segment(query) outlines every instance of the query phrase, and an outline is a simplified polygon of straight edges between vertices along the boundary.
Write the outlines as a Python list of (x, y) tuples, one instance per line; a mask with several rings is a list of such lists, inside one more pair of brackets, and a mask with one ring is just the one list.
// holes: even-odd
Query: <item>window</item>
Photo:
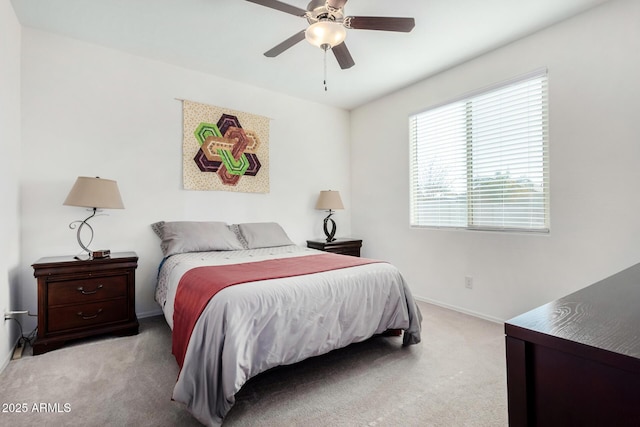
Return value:
[(549, 231), (549, 193), (547, 71), (542, 70), (414, 115), (410, 119), (411, 226), (449, 227), (488, 230)]

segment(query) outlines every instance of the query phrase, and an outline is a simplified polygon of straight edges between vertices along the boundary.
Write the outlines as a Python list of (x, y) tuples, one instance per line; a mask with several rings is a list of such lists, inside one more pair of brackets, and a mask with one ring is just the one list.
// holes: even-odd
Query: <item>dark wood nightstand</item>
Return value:
[(90, 260), (77, 260), (70, 256), (42, 258), (32, 265), (38, 288), (38, 332), (33, 348), (33, 355), (41, 354), (59, 348), (68, 341), (100, 334), (113, 333), (120, 335), (134, 335), (138, 333), (138, 322), (135, 311), (135, 273), (138, 258), (135, 252), (112, 253), (110, 257)]
[(360, 239), (339, 238), (331, 242), (326, 242), (326, 240), (307, 240), (307, 247), (333, 253), (355, 256), (360, 258), (360, 249), (362, 245), (362, 240)]

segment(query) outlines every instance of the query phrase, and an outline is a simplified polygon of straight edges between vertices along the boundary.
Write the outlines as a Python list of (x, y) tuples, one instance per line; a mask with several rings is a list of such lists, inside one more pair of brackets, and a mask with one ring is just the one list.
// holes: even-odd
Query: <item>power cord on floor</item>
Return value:
[[(36, 337), (37, 331), (37, 326), (27, 335), (25, 335), (21, 324), (17, 318), (9, 317), (5, 320), (11, 320), (15, 321), (18, 325), (20, 333), (20, 337), (18, 341), (17, 347), (23, 347), (28, 343), (31, 347)], [(28, 313), (29, 316), (37, 317), (38, 316)]]

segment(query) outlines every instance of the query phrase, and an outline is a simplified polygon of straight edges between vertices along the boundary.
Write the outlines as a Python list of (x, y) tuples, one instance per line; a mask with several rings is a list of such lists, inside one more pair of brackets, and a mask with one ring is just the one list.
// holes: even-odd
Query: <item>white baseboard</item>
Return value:
[(136, 313), (137, 318), (142, 319), (140, 318), (152, 317), (160, 315), (164, 315), (163, 311), (159, 307), (158, 309), (144, 312)]
[(13, 344), (10, 348), (9, 353), (3, 357), (2, 362), (0, 366), (0, 373), (2, 373), (8, 365), (10, 361), (11, 361), (13, 356), (14, 350), (19, 341), (20, 337), (17, 337), (17, 338)]
[(496, 323), (503, 324), (506, 320), (501, 319), (481, 313), (459, 307), (434, 300), (428, 298), (420, 297), (414, 295), (415, 300), (431, 304), (459, 312), (476, 317)]

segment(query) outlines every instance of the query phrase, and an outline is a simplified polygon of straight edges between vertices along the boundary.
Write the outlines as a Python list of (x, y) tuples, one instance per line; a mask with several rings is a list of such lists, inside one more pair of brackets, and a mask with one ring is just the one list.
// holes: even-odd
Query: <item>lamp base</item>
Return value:
[(91, 255), (92, 255), (92, 258), (105, 258), (110, 257), (110, 250), (108, 249), (102, 249), (104, 250), (93, 251)]
[[(332, 214), (332, 211), (324, 220), (323, 229), (326, 236), (326, 241), (329, 242), (335, 241), (336, 225), (334, 221), (330, 218)], [(328, 222), (329, 223), (331, 224), (331, 228), (329, 230), (328, 226)]]
[(96, 259), (101, 259), (110, 258), (110, 250), (108, 249), (102, 249), (104, 250), (93, 251), (89, 251), (86, 255), (86, 257), (85, 257), (78, 255), (74, 256), (74, 259), (82, 261), (90, 261)]
[[(70, 223), (69, 226), (70, 229), (75, 229), (77, 226), (77, 241), (80, 246), (83, 250), (88, 255), (88, 259), (92, 259), (92, 252), (88, 247), (91, 243), (93, 239), (94, 235), (93, 229), (87, 221), (96, 216), (97, 212), (97, 208), (94, 207), (90, 216), (83, 220), (77, 220)], [(84, 226), (86, 226), (90, 233), (90, 238), (88, 243), (86, 244), (83, 242), (81, 234)]]

